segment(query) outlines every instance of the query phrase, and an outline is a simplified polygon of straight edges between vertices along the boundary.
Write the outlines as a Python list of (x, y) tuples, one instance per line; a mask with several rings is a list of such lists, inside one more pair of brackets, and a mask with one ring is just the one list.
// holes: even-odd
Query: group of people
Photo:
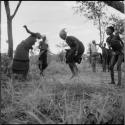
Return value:
[[(15, 74), (22, 74), (23, 78), (26, 80), (29, 69), (29, 50), (32, 50), (33, 48), (33, 46), (36, 42), (38, 38), (40, 40), (38, 48), (40, 49), (40, 51), (38, 61), (38, 66), (40, 70), (40, 74), (43, 76), (44, 76), (43, 72), (47, 67), (48, 66), (47, 59), (48, 45), (46, 41), (46, 36), (39, 33), (34, 33), (30, 31), (27, 27), (28, 26), (23, 26), (30, 35), (27, 39), (24, 40), (17, 46), (13, 60), (12, 67), (12, 72)], [(82, 59), (82, 56), (85, 50), (83, 43), (75, 37), (73, 36), (67, 36), (67, 31), (66, 33), (65, 29), (62, 29), (59, 34), (60, 38), (64, 40), (68, 44), (71, 49), (66, 49), (66, 62), (69, 66), (70, 70), (71, 70), (72, 74), (71, 78), (78, 75), (78, 69), (76, 63), (80, 64)]]
[[(13, 60), (12, 65), (12, 73), (17, 74), (22, 74), (23, 78), (26, 79), (27, 77), (27, 76), (29, 69), (29, 50), (32, 50), (33, 49), (33, 45), (36, 43), (37, 39), (41, 39), (43, 40), (39, 42), (39, 47), (40, 51), (39, 58), (39, 68), (41, 72), (39, 73), (42, 74), (43, 72), (43, 71), (47, 66), (47, 54), (48, 44), (46, 42), (46, 36), (44, 35), (39, 34), (41, 33), (35, 33), (30, 31), (27, 27), (28, 26), (24, 26), (24, 27), (26, 30), (28, 34), (29, 32), (30, 36), (24, 40), (17, 46)], [(42, 58), (42, 62), (41, 60)]]
[[(109, 26), (108, 28), (107, 26), (106, 32), (109, 37), (106, 39), (106, 43), (105, 42), (102, 46), (102, 44), (96, 44), (96, 42), (94, 41), (92, 41), (91, 48), (92, 64), (92, 68), (93, 72), (96, 72), (96, 58), (98, 55), (98, 54), (96, 46), (98, 45), (102, 50), (102, 63), (103, 71), (106, 72), (106, 66), (108, 66), (108, 70), (110, 71), (111, 80), (111, 84), (115, 84), (114, 75), (114, 67), (117, 62), (118, 79), (118, 81), (117, 85), (120, 86), (121, 86), (121, 79), (122, 75), (121, 68), (122, 63), (124, 60), (124, 44), (121, 38), (120, 37), (121, 31), (115, 32), (115, 30), (113, 26)], [(107, 42), (108, 48), (106, 48), (106, 44)]]
[[(44, 34), (44, 36), (39, 33), (34, 33), (30, 31), (27, 27), (28, 26), (23, 26), (30, 35), (27, 39), (23, 40), (17, 47), (16, 50), (13, 60), (12, 68), (12, 72), (18, 74), (22, 74), (25, 79), (26, 79), (29, 69), (29, 50), (34, 48), (32, 46), (34, 45), (38, 38), (40, 40), (39, 45), (40, 52), (39, 55), (39, 64), (40, 74), (44, 76), (43, 72), (46, 68), (48, 66), (47, 61), (47, 57), (48, 45), (46, 41), (46, 37)], [(118, 84), (116, 85), (121, 85), (121, 66), (123, 59), (124, 56), (123, 49), (124, 44), (123, 43), (119, 36), (119, 33), (113, 34), (114, 33), (114, 29), (111, 25), (110, 27), (107, 27), (106, 32), (109, 36), (106, 41), (106, 42), (108, 46), (111, 51), (111, 62), (110, 66), (111, 78), (111, 84), (115, 84), (114, 77), (114, 66), (118, 61), (117, 65), (118, 75)], [(64, 30), (66, 29), (62, 29), (59, 34), (59, 37), (67, 43), (70, 48), (71, 49), (65, 49), (66, 51), (66, 56), (65, 54), (66, 59), (66, 63), (68, 64), (72, 74), (71, 78), (75, 77), (73, 76), (78, 76), (78, 69), (76, 63), (80, 64), (82, 59), (82, 55), (84, 54), (85, 50), (85, 48), (83, 44), (80, 40), (73, 36), (68, 36), (66, 31)], [(97, 54), (96, 46), (96, 42), (94, 40), (92, 46), (93, 53), (92, 55), (94, 61)], [(103, 47), (101, 44), (98, 45), (102, 48), (103, 52), (102, 51), (103, 58), (105, 58), (103, 53), (106, 53), (104, 52), (106, 44), (105, 43)], [(95, 63), (92, 64), (95, 65)], [(95, 71), (95, 69), (92, 70)]]
[[(106, 72), (107, 68), (109, 72), (109, 63), (111, 58), (110, 54), (111, 56), (111, 51), (107, 48), (106, 47), (106, 43), (102, 44), (97, 44), (95, 40), (94, 39), (90, 45), (90, 49), (89, 47), (90, 51), (90, 55), (91, 61), (90, 63), (92, 67), (92, 71), (95, 72), (96, 72), (96, 66), (97, 62), (100, 64), (102, 64), (102, 71), (105, 72)], [(97, 49), (97, 45), (98, 46), (101, 48), (102, 52), (103, 53), (99, 53)]]

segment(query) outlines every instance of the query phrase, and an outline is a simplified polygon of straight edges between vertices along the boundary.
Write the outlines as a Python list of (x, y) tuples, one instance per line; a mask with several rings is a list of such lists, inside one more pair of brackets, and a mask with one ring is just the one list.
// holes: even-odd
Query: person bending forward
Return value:
[(67, 36), (67, 31), (66, 33), (65, 29), (62, 29), (59, 34), (60, 38), (66, 41), (66, 42), (70, 48), (71, 49), (66, 49), (66, 62), (69, 66), (70, 70), (71, 70), (72, 74), (71, 78), (73, 78), (73, 77), (78, 75), (78, 69), (76, 63), (80, 64), (82, 59), (82, 56), (85, 50), (83, 43), (75, 37), (73, 36)]

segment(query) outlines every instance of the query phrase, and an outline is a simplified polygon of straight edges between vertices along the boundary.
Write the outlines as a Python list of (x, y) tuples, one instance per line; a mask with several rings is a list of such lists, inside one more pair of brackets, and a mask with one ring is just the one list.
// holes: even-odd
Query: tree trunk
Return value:
[(9, 55), (10, 59), (13, 59), (13, 41), (12, 28), (12, 21), (17, 12), (19, 7), (21, 3), (21, 2), (20, 0), (13, 14), (11, 16), (10, 13), (9, 1), (4, 1), (5, 8), (7, 19), (7, 28), (8, 34), (7, 32), (8, 36), (8, 57)]
[(99, 26), (100, 38), (100, 45), (102, 40), (102, 35), (101, 26), (100, 17), (99, 20)]
[(102, 34), (102, 45), (104, 43), (105, 33), (104, 31)]
[(10, 58), (11, 60), (13, 57), (13, 42), (12, 29), (12, 19), (8, 19), (7, 22), (8, 36), (8, 55)]
[[(0, 27), (1, 25), (1, 0), (0, 2)], [(1, 27), (0, 29), (0, 43), (1, 41)], [(0, 54), (1, 54), (1, 43), (0, 45)], [(0, 62), (1, 64), (1, 60), (0, 58)], [(0, 55), (0, 56), (1, 56), (1, 55)]]

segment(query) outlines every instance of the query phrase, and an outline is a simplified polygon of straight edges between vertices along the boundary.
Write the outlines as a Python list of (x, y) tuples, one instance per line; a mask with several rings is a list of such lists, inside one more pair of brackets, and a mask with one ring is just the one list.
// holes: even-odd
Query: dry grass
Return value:
[[(70, 72), (66, 65), (67, 64), (61, 64), (55, 61), (52, 61), (46, 71), (46, 78), (40, 78), (38, 67), (36, 65), (32, 65), (29, 75), (29, 80), (24, 82), (14, 81), (11, 80), (5, 75), (2, 76), (1, 90), (2, 100), (2, 104), (1, 115), (2, 123), (15, 124), (49, 124), (55, 124), (53, 123), (62, 124), (102, 124), (106, 123), (111, 124), (119, 124), (123, 123), (124, 111), (124, 103), (121, 101), (124, 96), (123, 90), (116, 89), (111, 87), (107, 85), (102, 85), (98, 86), (95, 84), (87, 84), (80, 80), (72, 82), (69, 80), (67, 83), (63, 84), (58, 80), (59, 76), (66, 76), (70, 75)], [(85, 64), (79, 66), (81, 73), (83, 68), (85, 72), (90, 70), (88, 66), (85, 62)]]

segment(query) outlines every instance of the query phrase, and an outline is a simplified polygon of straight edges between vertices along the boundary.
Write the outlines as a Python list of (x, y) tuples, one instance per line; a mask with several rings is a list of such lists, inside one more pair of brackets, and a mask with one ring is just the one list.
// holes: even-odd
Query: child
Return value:
[(40, 41), (39, 47), (40, 51), (39, 56), (39, 63), (40, 75), (44, 76), (43, 73), (43, 72), (47, 67), (48, 66), (47, 62), (47, 58), (48, 44), (46, 42), (46, 36), (44, 36), (42, 41)]

